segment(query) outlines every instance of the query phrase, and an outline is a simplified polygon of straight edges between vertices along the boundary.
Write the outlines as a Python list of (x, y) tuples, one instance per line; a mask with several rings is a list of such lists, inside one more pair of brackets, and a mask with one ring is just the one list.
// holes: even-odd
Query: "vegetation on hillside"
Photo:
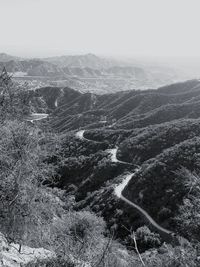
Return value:
[[(6, 105), (2, 104), (1, 114), (4, 115), (0, 129), (0, 167), (1, 171), (0, 184), (1, 197), (0, 212), (1, 221), (0, 224), (0, 230), (6, 237), (9, 243), (19, 243), (19, 253), (21, 245), (25, 245), (37, 247), (42, 247), (54, 251), (57, 255), (56, 259), (52, 259), (51, 266), (75, 266), (83, 262), (96, 266), (103, 266), (104, 263), (110, 266), (115, 266), (119, 265), (122, 259), (128, 267), (138, 257), (133, 253), (129, 252), (109, 235), (105, 236), (106, 230), (106, 225), (103, 219), (89, 211), (73, 211), (74, 201), (73, 196), (60, 189), (53, 189), (48, 187), (49, 181), (54, 182), (58, 174), (57, 170), (59, 166), (58, 161), (62, 162), (62, 149), (59, 137), (36, 124), (31, 124), (25, 121), (22, 116), (24, 113), (19, 108), (19, 120), (17, 111), (19, 107), (18, 102), (12, 102), (6, 90), (5, 94), (8, 99)], [(2, 89), (6, 85), (2, 81)], [(14, 83), (11, 90), (15, 90)], [(126, 258), (122, 255), (126, 252)], [(39, 262), (37, 266), (41, 266)]]
[[(85, 265), (97, 267), (162, 266), (198, 266), (199, 236), (200, 164), (200, 148), (199, 103), (193, 98), (199, 96), (198, 88), (199, 82), (193, 81), (166, 88), (159, 89), (155, 92), (129, 91), (106, 96), (79, 93), (69, 88), (55, 88), (48, 87), (31, 92), (16, 85), (4, 70), (0, 78), (0, 112), (1, 116), (0, 125), (0, 230), (6, 237), (9, 243), (19, 243), (19, 253), (21, 245), (44, 248), (56, 252), (56, 257), (47, 266), (72, 266)], [(119, 146), (117, 157), (125, 162), (138, 163), (141, 167), (125, 189), (123, 195), (146, 210), (158, 223), (176, 233), (176, 238), (167, 240), (148, 224), (140, 213), (119, 199), (114, 193), (115, 186), (121, 182), (126, 174), (135, 172), (135, 165), (112, 161), (108, 148)], [(50, 113), (50, 119), (45, 122), (39, 121), (31, 123), (25, 120), (31, 112), (42, 110)], [(88, 139), (78, 139), (76, 132), (81, 128), (86, 130), (83, 136)], [(58, 99), (58, 107), (54, 104)], [(38, 262), (37, 266), (44, 264)]]
[(200, 119), (193, 120), (195, 119), (185, 119), (181, 120), (177, 120), (144, 128), (141, 132), (134, 136), (131, 135), (130, 137), (125, 139), (125, 141), (121, 142), (119, 148), (119, 152), (118, 157), (126, 161), (135, 163), (140, 164), (147, 160), (155, 157), (161, 153), (165, 149), (172, 147), (177, 144), (181, 143), (183, 141), (200, 135)]

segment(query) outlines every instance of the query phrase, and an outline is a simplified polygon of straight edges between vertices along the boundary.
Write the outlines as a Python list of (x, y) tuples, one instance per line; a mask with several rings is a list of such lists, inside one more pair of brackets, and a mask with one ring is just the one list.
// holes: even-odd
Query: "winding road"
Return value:
[[(162, 232), (168, 235), (173, 236), (174, 234), (173, 232), (169, 230), (164, 228), (157, 223), (145, 210), (133, 202), (129, 200), (125, 197), (123, 195), (123, 191), (135, 174), (140, 171), (141, 168), (137, 168), (134, 173), (129, 173), (125, 175), (121, 183), (116, 186), (114, 190), (114, 192), (117, 197), (125, 202), (132, 207), (138, 210), (159, 232)], [(124, 162), (117, 159), (117, 152), (118, 148), (113, 148), (115, 149), (110, 149), (106, 150), (111, 154), (111, 161), (113, 162), (126, 163), (127, 165), (127, 162)], [(93, 140), (90, 140), (85, 138), (84, 135), (85, 130), (81, 130), (76, 133), (76, 137), (82, 140), (85, 140), (93, 142)]]
[(78, 139), (87, 141), (95, 143), (102, 143), (102, 142), (94, 140), (91, 140), (84, 137), (85, 130), (81, 130), (77, 132), (75, 136), (78, 138)]
[[(106, 152), (108, 152), (111, 156), (111, 160), (112, 162), (124, 164), (129, 165), (134, 165), (128, 162), (125, 162), (117, 159), (117, 155), (118, 147), (115, 148), (111, 149), (107, 149)], [(81, 130), (76, 133), (76, 137), (80, 139), (81, 140), (86, 140), (90, 142), (101, 143), (103, 142), (88, 139), (84, 137), (85, 130)]]
[(111, 154), (111, 161), (113, 162), (117, 162), (123, 164), (135, 166), (137, 166), (133, 164), (128, 162), (122, 161), (117, 159), (117, 155), (118, 147), (117, 147), (113, 149), (107, 149), (106, 151)]
[(137, 209), (140, 213), (144, 215), (149, 222), (158, 230), (167, 234), (173, 234), (173, 232), (164, 228), (157, 223), (156, 222), (145, 210), (136, 204), (126, 198), (122, 195), (124, 189), (128, 184), (129, 182), (132, 178), (140, 169), (137, 169), (134, 173), (126, 175), (123, 180), (120, 184), (116, 186), (114, 191), (116, 196), (121, 199), (128, 204), (133, 207)]

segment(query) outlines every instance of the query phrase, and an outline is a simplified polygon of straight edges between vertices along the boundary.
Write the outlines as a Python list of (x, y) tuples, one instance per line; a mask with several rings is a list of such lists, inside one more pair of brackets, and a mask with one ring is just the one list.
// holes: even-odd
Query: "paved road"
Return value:
[[(137, 168), (134, 173), (130, 173), (125, 175), (124, 178), (120, 184), (115, 187), (114, 192), (116, 196), (125, 202), (129, 205), (133, 207), (138, 210), (141, 214), (145, 216), (148, 221), (158, 230), (162, 232), (170, 235), (174, 233), (173, 232), (169, 230), (164, 228), (157, 223), (156, 222), (145, 210), (133, 202), (129, 200), (125, 197), (123, 195), (123, 191), (133, 177), (140, 169), (141, 168)], [(116, 148), (107, 150), (111, 155), (111, 161), (113, 162), (117, 162), (125, 164), (129, 164), (131, 163), (124, 162), (117, 159), (117, 152), (118, 148), (116, 147)], [(77, 137), (82, 140), (86, 139), (87, 140), (93, 142), (93, 140), (91, 140), (84, 138), (84, 134), (85, 130), (82, 130), (76, 133), (76, 137)]]
[(116, 196), (121, 199), (129, 205), (135, 208), (146, 217), (149, 222), (158, 230), (167, 234), (172, 234), (173, 232), (164, 228), (157, 223), (155, 221), (145, 210), (133, 202), (129, 200), (125, 197), (123, 195), (123, 191), (128, 184), (129, 182), (132, 178), (139, 170), (138, 168), (134, 173), (129, 174), (125, 175), (124, 179), (123, 180), (120, 184), (116, 186), (114, 191)]

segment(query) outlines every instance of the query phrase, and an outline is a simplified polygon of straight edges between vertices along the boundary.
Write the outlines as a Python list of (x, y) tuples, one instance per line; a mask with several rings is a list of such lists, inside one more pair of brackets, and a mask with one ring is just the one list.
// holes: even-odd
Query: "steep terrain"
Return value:
[[(197, 79), (186, 83), (189, 88), (187, 91), (183, 86), (183, 92), (177, 92), (177, 88), (174, 93), (167, 92), (164, 92), (164, 87), (157, 90), (148, 90), (144, 91), (136, 90), (114, 93), (116, 94), (99, 95), (88, 93), (85, 94), (66, 87), (62, 87), (58, 88), (48, 87), (45, 89), (39, 89), (36, 91), (38, 95), (47, 105), (49, 111), (55, 110), (53, 114), (54, 118), (53, 123), (60, 131), (76, 129), (79, 127), (93, 128), (106, 127), (106, 129), (125, 130), (131, 130), (137, 128), (142, 128), (178, 119), (197, 118), (199, 117), (199, 111), (200, 83)], [(177, 84), (178, 89), (181, 84)], [(37, 101), (35, 97), (33, 101)]]
[[(96, 266), (101, 261), (101, 266), (144, 266), (186, 266), (199, 266), (198, 248), (199, 244), (200, 182), (200, 111), (199, 107), (200, 81), (194, 80), (154, 90), (142, 91), (138, 90), (102, 95), (83, 93), (68, 87), (45, 87), (29, 90), (25, 87), (17, 87), (4, 70), (1, 82), (1, 137), (0, 141), (1, 157), (1, 175), (0, 230), (6, 238), (8, 245), (1, 248), (1, 259), (11, 261), (15, 257), (17, 263), (32, 264), (32, 258), (23, 258), (24, 249), (37, 253), (41, 251), (52, 251), (52, 256), (48, 260), (55, 266), (67, 266), (71, 264), (78, 266)], [(40, 260), (46, 264), (46, 258), (41, 255), (36, 263)], [(14, 243), (16, 253), (11, 249)]]
[[(198, 182), (191, 177), (197, 177), (200, 170), (199, 163), (200, 148), (199, 144), (200, 124), (200, 82), (196, 80), (176, 84), (156, 90), (119, 92), (114, 94), (100, 95), (88, 93), (84, 94), (69, 88), (47, 88), (39, 89), (33, 99), (41, 98), (46, 104), (50, 117), (49, 121), (57, 132), (61, 133), (63, 140), (63, 147), (66, 159), (63, 166), (60, 170), (57, 186), (74, 193), (76, 197), (78, 210), (88, 207), (105, 218), (111, 229), (118, 229), (118, 234), (123, 240), (127, 233), (119, 224), (124, 224), (128, 228), (132, 227), (137, 228), (145, 223), (146, 218), (132, 207), (128, 206), (124, 209), (125, 204), (116, 199), (113, 193), (113, 187), (119, 183), (126, 173), (134, 173), (136, 166), (140, 165), (140, 169), (131, 179), (123, 191), (123, 195), (130, 201), (138, 205), (154, 218), (157, 223), (188, 238), (197, 238), (197, 229), (180, 227), (179, 222), (185, 208), (185, 200), (190, 201), (192, 205), (199, 192), (193, 190), (194, 184)], [(188, 222), (196, 219), (197, 213), (187, 218)], [(82, 129), (81, 135), (77, 134), (78, 129)], [(191, 189), (188, 188), (191, 182)], [(152, 230), (156, 230), (153, 226)]]

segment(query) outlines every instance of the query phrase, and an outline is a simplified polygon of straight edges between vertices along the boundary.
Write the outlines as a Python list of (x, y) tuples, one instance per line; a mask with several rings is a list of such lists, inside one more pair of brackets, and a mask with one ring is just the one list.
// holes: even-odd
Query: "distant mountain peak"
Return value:
[(94, 54), (90, 53), (86, 54), (80, 55), (68, 55), (70, 56), (64, 55), (66, 56), (51, 57), (44, 59), (44, 60), (55, 64), (64, 67), (69, 67), (84, 68), (101, 69), (110, 67), (114, 65), (115, 65), (111, 60), (99, 57)]

